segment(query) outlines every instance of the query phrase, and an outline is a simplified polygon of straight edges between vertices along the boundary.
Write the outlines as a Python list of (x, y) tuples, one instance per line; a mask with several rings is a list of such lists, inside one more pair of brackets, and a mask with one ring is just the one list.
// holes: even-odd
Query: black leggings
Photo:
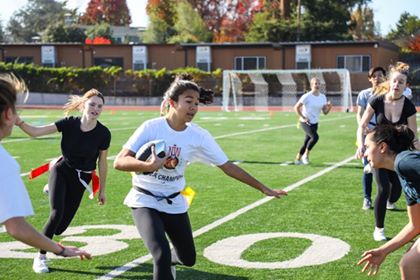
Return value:
[[(54, 235), (60, 235), (66, 230), (74, 217), (79, 206), (85, 190), (85, 187), (80, 183), (76, 170), (66, 165), (63, 159), (54, 165), (50, 172), (48, 184), (49, 189), (50, 211), (50, 215), (48, 220), (44, 227), (43, 231), (44, 235), (52, 239)], [(81, 173), (81, 177), (88, 185), (91, 179), (91, 174)], [(45, 251), (41, 250), (42, 255), (46, 253)]]
[[(153, 257), (154, 264), (153, 271), (153, 280), (172, 280), (171, 265), (178, 264), (189, 266), (194, 266), (196, 259), (196, 252), (189, 218), (187, 213), (177, 214), (169, 214), (158, 211), (154, 209), (142, 207), (143, 208), (132, 208), (132, 213), (136, 227), (150, 253)], [(174, 252), (171, 252), (169, 243), (165, 233), (167, 234), (174, 248)]]
[(304, 122), (301, 122), (300, 124), (306, 135), (304, 142), (301, 148), (300, 149), (299, 154), (302, 155), (305, 153), (306, 149), (311, 150), (319, 140), (319, 136), (317, 132), (318, 127), (318, 123), (314, 124), (308, 124)]
[(386, 205), (388, 199), (391, 203), (395, 203), (401, 197), (402, 188), (396, 172), (385, 169), (373, 169), (373, 174), (374, 174), (378, 189), (374, 204), (374, 210), (376, 227), (380, 228), (384, 228), (384, 223), (386, 211)]

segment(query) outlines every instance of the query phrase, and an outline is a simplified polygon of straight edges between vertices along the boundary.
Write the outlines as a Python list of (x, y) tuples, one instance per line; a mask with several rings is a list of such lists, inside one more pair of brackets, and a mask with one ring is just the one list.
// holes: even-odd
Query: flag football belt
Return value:
[[(95, 170), (90, 171), (86, 171), (72, 168), (77, 172), (79, 182), (84, 186), (89, 193), (89, 199), (93, 199), (95, 195), (100, 189), (99, 177), (97, 175)], [(50, 162), (46, 164), (40, 166), (32, 170), (31, 171), (29, 175), (29, 179), (33, 179), (45, 173), (51, 169), (56, 163), (63, 159), (62, 155), (61, 157), (54, 159)], [(82, 179), (80, 175), (82, 173), (92, 174), (92, 188)], [(66, 163), (65, 164), (68, 166)]]
[(156, 195), (149, 191), (145, 189), (141, 188), (137, 186), (133, 186), (134, 189), (144, 194), (154, 197), (157, 201), (166, 200), (168, 204), (173, 204), (172, 199), (176, 197), (181, 193), (179, 192), (177, 192), (172, 194), (168, 196), (160, 196)]

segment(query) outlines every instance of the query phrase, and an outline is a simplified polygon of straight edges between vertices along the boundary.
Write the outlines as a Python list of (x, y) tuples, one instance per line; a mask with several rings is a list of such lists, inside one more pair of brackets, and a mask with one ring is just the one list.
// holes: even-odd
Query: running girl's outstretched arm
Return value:
[(387, 256), (387, 255), (400, 248), (406, 244), (420, 234), (420, 205), (419, 203), (407, 207), (409, 219), (409, 223), (393, 238), (382, 246), (375, 249), (369, 250), (363, 253), (362, 258), (359, 260), (358, 265), (365, 264), (362, 270), (363, 272), (367, 271), (368, 275), (375, 275), (379, 270), (380, 266)]
[(56, 127), (55, 123), (47, 124), (49, 125), (39, 126), (34, 126), (29, 124), (24, 121), (18, 116), (16, 119), (15, 125), (19, 126), (23, 132), (24, 131), (27, 134), (32, 137), (37, 137), (54, 133), (58, 131), (57, 127)]
[(100, 188), (98, 198), (100, 206), (101, 205), (105, 204), (106, 200), (105, 192), (106, 186), (106, 182), (108, 170), (107, 159), (108, 150), (100, 150), (99, 153), (98, 161), (98, 165), (100, 184)]
[(230, 162), (228, 162), (224, 164), (219, 166), (218, 167), (223, 170), (223, 172), (229, 176), (250, 186), (262, 192), (263, 193), (268, 196), (273, 196), (277, 198), (287, 195), (287, 192), (282, 190), (272, 190), (256, 179), (247, 172), (238, 166)]
[(364, 135), (365, 135), (368, 124), (374, 114), (374, 110), (369, 103), (366, 109), (363, 114), (362, 118), (359, 124), (357, 131), (357, 144), (358, 148), (356, 152), (356, 158), (361, 159), (364, 155)]

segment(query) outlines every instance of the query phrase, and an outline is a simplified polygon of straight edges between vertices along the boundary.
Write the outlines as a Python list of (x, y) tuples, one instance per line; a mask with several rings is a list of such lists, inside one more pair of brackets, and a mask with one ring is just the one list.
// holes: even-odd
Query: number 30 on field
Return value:
[[(247, 268), (275, 269), (294, 268), (305, 266), (319, 265), (337, 260), (345, 256), (350, 250), (350, 246), (346, 243), (338, 239), (326, 236), (311, 234), (280, 232), (273, 233), (263, 233), (249, 234), (231, 237), (218, 241), (207, 247), (204, 251), (204, 256), (212, 262), (219, 263), (224, 265)], [(88, 225), (84, 226), (69, 227), (62, 237), (62, 242), (77, 242), (86, 244), (81, 248), (96, 256), (110, 254), (128, 248), (128, 244), (120, 240), (131, 239), (138, 239), (139, 235), (136, 228), (131, 225)], [(309, 239), (312, 243), (302, 254), (295, 258), (286, 261), (276, 262), (251, 262), (241, 258), (242, 253), (256, 242), (273, 238), (296, 238)], [(18, 241), (0, 242), (0, 258), (34, 258), (34, 252), (26, 252), (30, 247)], [(116, 232), (112, 234), (83, 235), (92, 230), (109, 230)], [(50, 253), (49, 257), (54, 258), (58, 258)]]

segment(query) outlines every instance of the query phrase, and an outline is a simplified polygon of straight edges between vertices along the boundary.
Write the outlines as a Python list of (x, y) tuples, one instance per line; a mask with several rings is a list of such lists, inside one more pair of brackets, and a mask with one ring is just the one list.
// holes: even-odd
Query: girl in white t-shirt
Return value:
[[(206, 91), (193, 82), (177, 79), (172, 84), (165, 94), (165, 99), (170, 108), (164, 116), (144, 122), (132, 135), (114, 161), (114, 167), (119, 170), (136, 172), (132, 179), (133, 187), (125, 199), (124, 203), (131, 208), (136, 226), (144, 242), (154, 259), (154, 279), (164, 280), (175, 278), (175, 264), (194, 266), (196, 259), (196, 255), (190, 222), (187, 212), (188, 206), (185, 198), (180, 193), (185, 187), (184, 171), (188, 163), (197, 161), (216, 165), (226, 174), (258, 190), (268, 196), (280, 197), (288, 194), (282, 190), (272, 190), (257, 180), (241, 168), (230, 162), (225, 154), (210, 134), (199, 126), (191, 123), (198, 110), (198, 102), (205, 103), (212, 97), (212, 92)], [(147, 161), (140, 161), (135, 158), (136, 153), (144, 144), (154, 140), (163, 140), (166, 144), (166, 158), (157, 157), (153, 145), (151, 158)], [(175, 248), (172, 254), (166, 234)]]
[(318, 123), (321, 111), (326, 115), (331, 110), (332, 106), (331, 102), (327, 101), (326, 96), (320, 92), (320, 80), (317, 78), (312, 78), (310, 82), (311, 91), (301, 96), (300, 98), (294, 107), (294, 110), (299, 117), (300, 124), (305, 133), (305, 137), (304, 142), (297, 155), (296, 156), (295, 164), (298, 165), (305, 164), (305, 165), (309, 164), (309, 154), (319, 139), (319, 136), (317, 132), (318, 128)]
[[(81, 259), (86, 258), (91, 258), (90, 254), (75, 247), (65, 247), (60, 244), (53, 241), (37, 231), (28, 223), (26, 222), (25, 217), (33, 215), (33, 208), (26, 189), (20, 175), (20, 166), (12, 156), (11, 156), (0, 143), (0, 226), (4, 225), (7, 231), (13, 238), (31, 246), (47, 251), (55, 253), (57, 255), (65, 257), (74, 256), (80, 256)], [(22, 91), (26, 91), (26, 87), (24, 83), (11, 74), (0, 74), (0, 140), (10, 136), (15, 124), (19, 126), (19, 119), (15, 107), (17, 94)]]

